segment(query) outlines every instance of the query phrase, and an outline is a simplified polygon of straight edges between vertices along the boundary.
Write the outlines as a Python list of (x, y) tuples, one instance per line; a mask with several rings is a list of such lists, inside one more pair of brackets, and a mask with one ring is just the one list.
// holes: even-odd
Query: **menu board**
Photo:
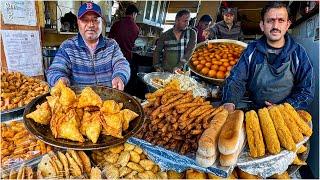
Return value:
[(23, 73), (29, 76), (34, 76), (43, 75), (42, 58), (39, 35), (39, 31), (31, 30), (2, 30), (1, 32), (7, 66), (9, 71), (18, 71)]
[(34, 1), (8, 1), (4, 0), (6, 1), (1, 1), (1, 10), (4, 24), (24, 25), (29, 26), (36, 26), (37, 21), (35, 3)]

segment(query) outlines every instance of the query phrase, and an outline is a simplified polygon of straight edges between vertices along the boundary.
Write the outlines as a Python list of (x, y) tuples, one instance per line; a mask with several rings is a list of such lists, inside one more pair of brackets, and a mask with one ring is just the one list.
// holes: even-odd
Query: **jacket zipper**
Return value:
[(95, 69), (94, 55), (93, 53), (91, 56), (91, 60), (93, 65), (94, 75), (95, 75), (96, 85), (98, 85), (98, 81)]

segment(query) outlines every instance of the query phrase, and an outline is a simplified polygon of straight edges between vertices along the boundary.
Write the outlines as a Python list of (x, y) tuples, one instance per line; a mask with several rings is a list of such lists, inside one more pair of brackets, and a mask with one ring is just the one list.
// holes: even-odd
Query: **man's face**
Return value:
[(224, 20), (226, 24), (233, 24), (234, 19), (234, 15), (232, 13), (228, 13), (224, 15), (223, 16)]
[(273, 41), (278, 41), (283, 39), (285, 34), (290, 26), (291, 24), (290, 20), (288, 20), (288, 14), (286, 9), (284, 8), (271, 8), (264, 16), (264, 21), (260, 21), (260, 27), (266, 36), (268, 40)]
[(102, 31), (102, 18), (97, 15), (97, 14), (93, 12), (89, 12), (85, 14), (79, 19), (78, 18), (78, 23), (79, 31), (81, 35), (84, 39), (86, 41), (96, 41), (99, 37)]
[(199, 25), (201, 29), (206, 29), (210, 26), (211, 22), (212, 21), (207, 22), (209, 21), (202, 21), (198, 23), (200, 24)]
[(181, 16), (182, 17), (176, 19), (175, 23), (175, 27), (179, 30), (182, 31), (186, 29), (188, 27), (190, 19), (190, 15), (185, 15)]

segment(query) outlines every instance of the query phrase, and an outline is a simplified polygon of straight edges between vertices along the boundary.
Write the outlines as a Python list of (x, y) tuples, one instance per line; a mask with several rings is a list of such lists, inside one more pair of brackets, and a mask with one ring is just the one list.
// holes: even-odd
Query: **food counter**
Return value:
[[(1, 122), (1, 173), (4, 179), (13, 178), (17, 179), (30, 178), (133, 178), (149, 179), (156, 178), (160, 179), (175, 178), (204, 178), (229, 177), (242, 178), (246, 177), (279, 178), (288, 178), (299, 166), (304, 165), (310, 148), (307, 142), (312, 133), (312, 123), (310, 114), (305, 111), (295, 110), (291, 105), (286, 103), (256, 110), (228, 112), (221, 106), (212, 103), (207, 99), (210, 94), (202, 84), (187, 76), (179, 74), (171, 74), (165, 78), (154, 76), (144, 79), (149, 85), (154, 87), (154, 92), (145, 93), (146, 102), (140, 104), (128, 94), (109, 88), (87, 87), (66, 87), (60, 82), (48, 92), (43, 86), (40, 94), (33, 94), (31, 99), (25, 99), (20, 105), (27, 105), (22, 119), (14, 119), (10, 122)], [(15, 102), (3, 93), (12, 93), (8, 85), (8, 92), (2, 92), (1, 96), (6, 98), (7, 106)], [(21, 88), (22, 84), (16, 84), (17, 88)], [(30, 84), (29, 88), (37, 88)]]

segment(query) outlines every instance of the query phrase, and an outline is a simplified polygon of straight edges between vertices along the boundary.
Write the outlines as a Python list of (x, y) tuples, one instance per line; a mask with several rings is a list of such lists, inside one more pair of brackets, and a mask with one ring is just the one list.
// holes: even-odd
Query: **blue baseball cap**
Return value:
[(92, 2), (87, 2), (83, 4), (82, 4), (79, 9), (78, 13), (78, 17), (79, 19), (85, 14), (88, 12), (93, 12), (97, 14), (98, 16), (103, 17), (102, 14), (102, 12), (100, 6)]

